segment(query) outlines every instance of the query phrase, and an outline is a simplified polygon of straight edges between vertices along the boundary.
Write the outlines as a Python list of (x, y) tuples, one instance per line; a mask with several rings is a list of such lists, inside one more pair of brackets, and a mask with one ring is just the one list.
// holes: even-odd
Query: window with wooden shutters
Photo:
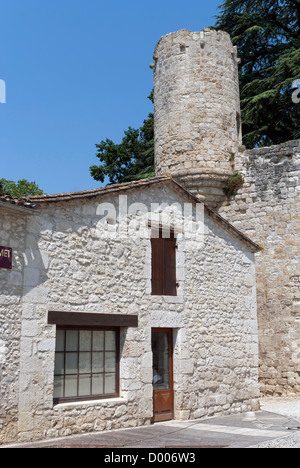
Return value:
[(176, 274), (176, 239), (173, 231), (168, 238), (164, 238), (162, 228), (159, 231), (159, 238), (152, 237), (151, 241), (152, 251), (152, 295), (162, 295), (175, 296), (177, 295)]

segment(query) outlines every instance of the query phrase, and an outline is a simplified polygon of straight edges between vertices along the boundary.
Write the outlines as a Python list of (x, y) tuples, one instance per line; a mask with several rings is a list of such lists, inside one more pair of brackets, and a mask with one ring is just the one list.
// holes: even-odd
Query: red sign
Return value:
[(0, 246), (0, 268), (7, 269), (12, 269), (12, 248)]

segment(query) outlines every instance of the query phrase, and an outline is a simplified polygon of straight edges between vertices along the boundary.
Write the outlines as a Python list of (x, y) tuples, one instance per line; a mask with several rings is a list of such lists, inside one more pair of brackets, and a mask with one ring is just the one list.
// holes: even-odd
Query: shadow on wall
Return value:
[(29, 303), (42, 304), (46, 303), (49, 289), (42, 286), (48, 279), (47, 273), (49, 266), (49, 255), (46, 242), (44, 250), (39, 246), (43, 244), (43, 238), (48, 237), (52, 231), (53, 227), (51, 222), (37, 215), (28, 218), (27, 233), (25, 242), (24, 263), (23, 286), (23, 304)]

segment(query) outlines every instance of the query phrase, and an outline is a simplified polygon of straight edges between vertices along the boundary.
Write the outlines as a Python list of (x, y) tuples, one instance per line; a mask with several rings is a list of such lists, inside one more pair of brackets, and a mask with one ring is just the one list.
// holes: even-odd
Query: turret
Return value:
[(151, 66), (154, 72), (155, 155), (156, 175), (171, 175), (184, 185), (188, 190), (197, 195), (213, 208), (217, 207), (224, 199), (223, 189), (229, 176), (233, 173), (235, 156), (242, 143), (237, 48), (233, 46), (229, 35), (225, 32), (206, 29), (200, 32), (194, 32), (183, 30), (163, 36), (157, 44), (154, 54), (154, 62)]

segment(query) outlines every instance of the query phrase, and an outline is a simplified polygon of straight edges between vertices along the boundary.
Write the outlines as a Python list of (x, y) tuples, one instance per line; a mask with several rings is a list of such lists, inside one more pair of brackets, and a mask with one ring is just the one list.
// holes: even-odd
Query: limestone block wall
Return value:
[[(178, 227), (177, 272), (178, 296), (151, 296), (151, 244), (149, 238), (137, 240), (135, 235), (123, 236), (113, 234), (120, 229), (120, 198), (116, 194), (83, 200), (53, 203), (38, 209), (28, 220), (24, 245), (24, 273), (22, 307), (22, 323), (18, 322), (18, 332), (20, 336), (20, 367), (18, 383), (10, 379), (18, 388), (14, 400), (14, 414), (19, 417), (15, 433), (10, 433), (2, 426), (0, 439), (2, 444), (15, 440), (28, 441), (80, 433), (149, 424), (153, 413), (151, 331), (153, 327), (173, 328), (174, 338), (174, 417), (178, 419), (197, 418), (210, 415), (245, 411), (258, 408), (259, 387), (257, 370), (258, 360), (255, 272), (254, 257), (240, 241), (234, 238), (211, 218), (207, 217), (204, 241), (201, 245), (186, 239)], [(120, 393), (118, 398), (53, 405), (54, 364), (56, 327), (47, 323), (48, 310), (116, 314), (138, 314), (139, 324), (137, 328), (120, 328)], [(140, 212), (144, 223), (142, 204), (150, 211), (155, 201), (157, 214), (164, 203), (182, 205), (190, 199), (181, 199), (168, 185), (127, 192), (126, 202), (130, 213), (130, 226), (134, 231), (138, 228)], [(7, 392), (0, 396), (8, 410), (10, 402)], [(110, 210), (111, 206), (116, 207), (116, 213)], [(172, 222), (177, 226), (177, 216)]]
[(163, 36), (156, 46), (152, 67), (154, 71), (155, 156), (156, 175), (168, 174), (176, 178), (192, 193), (201, 195), (212, 208), (224, 197), (223, 189), (226, 180), (232, 172), (232, 162), (241, 142), (240, 105), (237, 48), (233, 47), (229, 34), (204, 28), (204, 31), (194, 32), (183, 30)]
[(193, 418), (258, 409), (259, 388), (257, 363), (258, 358), (255, 270), (254, 256), (238, 243), (233, 242), (222, 229), (206, 219), (207, 232), (203, 249), (195, 255), (195, 249), (189, 248), (186, 253), (185, 312), (184, 328), (182, 332), (185, 336), (185, 342), (181, 349), (186, 359), (182, 371), (178, 373), (179, 383), (178, 402), (186, 411), (186, 416)]
[(292, 141), (281, 145), (247, 151), (236, 158), (236, 170), (244, 175), (244, 185), (235, 197), (221, 207), (220, 213), (252, 239), (261, 245), (263, 249), (256, 257), (259, 333), (260, 359), (260, 379), (262, 395), (292, 395), (299, 394), (300, 388), (300, 237), (300, 141)]
[(0, 402), (0, 445), (3, 440), (16, 438), (18, 430), (18, 401), (19, 395), (18, 391), (19, 379), (20, 349), (21, 324), (22, 308), (21, 304), (23, 288), (23, 279), (24, 261), (23, 252), (25, 251), (27, 218), (25, 214), (2, 207), (0, 209), (0, 245), (13, 248), (13, 253), (12, 270), (0, 269)]

